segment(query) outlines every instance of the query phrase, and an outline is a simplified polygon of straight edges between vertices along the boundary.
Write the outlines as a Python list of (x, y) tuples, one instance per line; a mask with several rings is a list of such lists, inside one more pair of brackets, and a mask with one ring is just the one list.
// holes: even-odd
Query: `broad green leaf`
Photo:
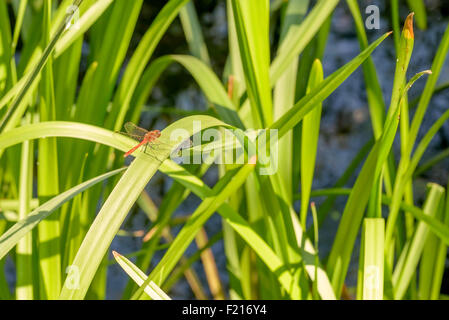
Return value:
[[(290, 292), (293, 278), (289, 271), (283, 268), (283, 263), (261, 236), (257, 234), (249, 224), (228, 204), (224, 203), (217, 211), (226, 221), (245, 241), (256, 253), (259, 257), (276, 276), (280, 284), (284, 287), (287, 292)], [(205, 198), (211, 196), (211, 190), (205, 183), (198, 178), (190, 174), (183, 168), (171, 161), (168, 161), (163, 163), (160, 169), (174, 179), (185, 186), (200, 197)], [(335, 299), (335, 296), (330, 285), (326, 275), (321, 268), (318, 275), (319, 293), (323, 299)], [(313, 278), (315, 263), (313, 256), (310, 269), (311, 273), (310, 276)], [(306, 252), (313, 254), (309, 247)]]
[[(244, 165), (240, 169), (236, 169), (227, 173), (223, 178), (219, 180), (212, 190), (210, 195), (204, 199), (191, 216), (179, 233), (157, 266), (153, 269), (148, 278), (142, 286), (144, 286), (152, 280), (158, 285), (162, 285), (165, 280), (185, 251), (197, 233), (203, 225), (211, 216), (243, 183), (246, 179), (248, 175), (255, 167), (255, 159)], [(132, 298), (137, 298), (141, 295), (138, 290)]]
[[(136, 159), (131, 164), (128, 169), (118, 182), (105, 202), (86, 235), (76, 256), (72, 264), (79, 271), (80, 279), (79, 288), (75, 290), (70, 286), (64, 285), (60, 295), (60, 299), (83, 299), (98, 268), (110, 244), (120, 227), (129, 211), (151, 178), (156, 172), (162, 161), (170, 155), (170, 149), (161, 152), (157, 159), (141, 152), (135, 152)], [(203, 116), (186, 117), (178, 121), (169, 126), (162, 131), (159, 140), (176, 148), (181, 142), (171, 141), (171, 134), (180, 129), (187, 131), (190, 136), (209, 127), (226, 125), (214, 118)], [(194, 125), (194, 121), (198, 121), (201, 125)], [(115, 134), (116, 138), (119, 139), (120, 134)], [(66, 278), (66, 284), (71, 280)]]
[(367, 218), (364, 220), (363, 235), (363, 256), (360, 258), (363, 259), (363, 285), (363, 300), (383, 300), (383, 286), (384, 280), (383, 276), (384, 264), (384, 241), (385, 221), (381, 218)]

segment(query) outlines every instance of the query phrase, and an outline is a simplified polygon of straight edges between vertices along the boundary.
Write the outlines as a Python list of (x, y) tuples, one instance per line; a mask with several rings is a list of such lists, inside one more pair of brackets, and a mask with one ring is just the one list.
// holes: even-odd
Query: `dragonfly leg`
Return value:
[(159, 158), (157, 154), (157, 150), (153, 144), (151, 143), (148, 144), (150, 151), (150, 156), (151, 156), (158, 161), (162, 163), (163, 161), (163, 160)]

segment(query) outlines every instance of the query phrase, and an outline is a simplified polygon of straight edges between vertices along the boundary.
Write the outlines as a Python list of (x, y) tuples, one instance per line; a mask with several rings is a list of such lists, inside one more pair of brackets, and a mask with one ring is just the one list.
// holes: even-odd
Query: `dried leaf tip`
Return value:
[(405, 22), (403, 32), (405, 38), (410, 39), (414, 39), (413, 19), (414, 13), (414, 12), (413, 12), (409, 14)]
[(115, 259), (116, 258), (122, 256), (117, 252), (113, 250), (112, 253)]

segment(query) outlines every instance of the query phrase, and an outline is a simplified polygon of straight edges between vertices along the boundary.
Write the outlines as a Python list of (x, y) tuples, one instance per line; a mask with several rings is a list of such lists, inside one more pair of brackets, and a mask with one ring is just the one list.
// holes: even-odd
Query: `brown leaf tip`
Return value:
[(413, 12), (409, 14), (405, 22), (403, 31), (404, 33), (404, 37), (408, 39), (414, 39), (414, 35), (413, 20), (414, 12)]

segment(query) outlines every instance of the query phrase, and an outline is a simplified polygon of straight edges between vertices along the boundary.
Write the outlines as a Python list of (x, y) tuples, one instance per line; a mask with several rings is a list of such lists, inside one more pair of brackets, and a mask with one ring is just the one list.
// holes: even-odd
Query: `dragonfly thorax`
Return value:
[(146, 134), (146, 139), (148, 140), (152, 140), (160, 137), (161, 136), (161, 132), (158, 130), (154, 130), (149, 132)]

